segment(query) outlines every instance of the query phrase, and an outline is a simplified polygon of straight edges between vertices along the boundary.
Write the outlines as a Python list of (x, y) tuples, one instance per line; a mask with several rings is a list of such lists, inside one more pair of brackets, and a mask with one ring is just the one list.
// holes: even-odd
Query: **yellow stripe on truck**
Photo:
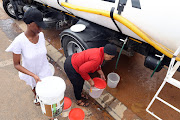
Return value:
[[(174, 57), (173, 56), (174, 51), (173, 51), (170, 49), (166, 47), (154, 40), (148, 35), (143, 31), (135, 25), (125, 18), (118, 14), (114, 13), (113, 15), (114, 19), (122, 24), (128, 28), (144, 40), (156, 49), (170, 58)], [(110, 18), (110, 11), (101, 10), (97, 9), (89, 8), (75, 5), (64, 2), (62, 2), (61, 5), (65, 7), (79, 11), (90, 13), (91, 13), (99, 15), (105, 16)], [(178, 57), (175, 58), (177, 59), (175, 60), (180, 61), (180, 58)]]

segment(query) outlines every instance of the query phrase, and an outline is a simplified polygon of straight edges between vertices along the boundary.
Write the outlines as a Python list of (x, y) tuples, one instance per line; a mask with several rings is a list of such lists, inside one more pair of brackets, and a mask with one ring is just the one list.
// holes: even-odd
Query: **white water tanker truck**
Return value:
[[(108, 43), (112, 43), (123, 49), (124, 54), (132, 55), (133, 52), (137, 52), (145, 56), (145, 60), (144, 65), (148, 68), (153, 70), (157, 67), (156, 72), (160, 71), (164, 65), (169, 66), (169, 63), (173, 55), (176, 50), (180, 45), (180, 1), (178, 0), (111, 0), (3, 0), (3, 7), (7, 14), (13, 18), (18, 19), (22, 18), (25, 11), (31, 7), (35, 7), (41, 11), (44, 16), (44, 20), (50, 27), (54, 27), (58, 29), (68, 26), (70, 26), (61, 32), (60, 37), (61, 44), (64, 50), (66, 57), (76, 52), (79, 52), (89, 48), (98, 47), (103, 46)], [(176, 56), (176, 61), (180, 61), (180, 56)], [(160, 62), (158, 61), (163, 60)]]

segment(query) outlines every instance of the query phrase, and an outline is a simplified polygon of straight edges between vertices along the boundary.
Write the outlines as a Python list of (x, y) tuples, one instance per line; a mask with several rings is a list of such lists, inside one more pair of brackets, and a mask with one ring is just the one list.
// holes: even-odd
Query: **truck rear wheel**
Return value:
[[(17, 19), (16, 16), (12, 3), (11, 4), (10, 0), (3, 0), (3, 7), (6, 13), (11, 17), (15, 19)], [(22, 13), (21, 11), (21, 13), (17, 10), (18, 14), (23, 14)], [(22, 18), (22, 15), (17, 17)], [(15, 7), (18, 9), (18, 6)]]
[(78, 53), (89, 48), (87, 47), (86, 43), (84, 43), (80, 41), (76, 38), (73, 36), (65, 35), (67, 36), (63, 36), (61, 42), (62, 40), (62, 44), (64, 51), (65, 56), (67, 57), (73, 54), (74, 53)]

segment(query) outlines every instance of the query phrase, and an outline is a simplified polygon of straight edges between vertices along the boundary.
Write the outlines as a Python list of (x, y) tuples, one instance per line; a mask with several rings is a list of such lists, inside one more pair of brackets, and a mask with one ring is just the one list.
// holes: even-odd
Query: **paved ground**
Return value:
[[(145, 109), (161, 84), (166, 73), (166, 70), (164, 69), (160, 72), (155, 74), (152, 79), (150, 76), (153, 72), (143, 66), (144, 56), (137, 54), (133, 57), (129, 57), (122, 55), (118, 66), (118, 70), (114, 70), (114, 68), (108, 66), (115, 66), (115, 59), (111, 62), (106, 63), (103, 69), (106, 75), (110, 72), (113, 71), (117, 72), (121, 77), (121, 80), (116, 89), (111, 89), (107, 87), (102, 96), (98, 99), (91, 99), (92, 106), (87, 109), (82, 108), (86, 113), (86, 119), (97, 120), (115, 119), (120, 120), (120, 119), (127, 120), (138, 120), (141, 118), (145, 120), (154, 120), (156, 119), (146, 112)], [(23, 87), (21, 91), (28, 91), (29, 97), (27, 98), (24, 94), (24, 105), (28, 106), (29, 117), (26, 113), (27, 118), (38, 119), (45, 119), (45, 118), (40, 111), (40, 109), (36, 107), (30, 108), (33, 106), (32, 101), (33, 100), (30, 89), (26, 87), (19, 79), (17, 76), (17, 71), (13, 69), (12, 62), (12, 58), (10, 54), (4, 53), (5, 48), (9, 45), (11, 40), (21, 32), (25, 29), (25, 25), (21, 22), (10, 19), (5, 13), (0, 11), (0, 26), (1, 30), (0, 35), (2, 36), (0, 52), (2, 56), (0, 59), (0, 71), (3, 73), (0, 73), (1, 77), (6, 81), (0, 88), (1, 91), (5, 91), (2, 98), (3, 103), (1, 108), (6, 108), (1, 110), (4, 112), (1, 112), (5, 119), (7, 119), (13, 116), (15, 120), (16, 118), (25, 119), (17, 114), (22, 114), (21, 110), (27, 111), (27, 106), (25, 110), (23, 105), (22, 110), (18, 105), (19, 101), (19, 95), (17, 101), (17, 95), (16, 91), (20, 89), (19, 86)], [(56, 69), (55, 75), (62, 77), (65, 81), (68, 86), (68, 90), (66, 92), (66, 96), (70, 97), (74, 102), (74, 98), (72, 94), (72, 87), (69, 81), (63, 72), (63, 63), (65, 59), (62, 48), (60, 47), (59, 36), (60, 31), (51, 30), (44, 31), (47, 42), (46, 43), (48, 51), (48, 55), (53, 58), (52, 62)], [(169, 108), (156, 101), (151, 110), (152, 110), (161, 116), (165, 120), (180, 120), (180, 115)], [(166, 100), (170, 102), (177, 107), (180, 108), (179, 103), (180, 98), (179, 89), (173, 87), (169, 85), (167, 85), (160, 95)], [(8, 111), (7, 106), (8, 105), (12, 107), (10, 103), (8, 98), (12, 98), (12, 95), (15, 100), (17, 102), (13, 104), (13, 111), (9, 110), (11, 112), (5, 112), (3, 111)], [(18, 84), (17, 86), (12, 88), (15, 93), (11, 93), (11, 82), (14, 85)], [(14, 108), (18, 108), (16, 115), (19, 117), (14, 117)], [(175, 76), (178, 80), (180, 78), (180, 74), (177, 72)], [(35, 110), (34, 109), (38, 110), (35, 115), (31, 112)], [(31, 100), (29, 103), (30, 107), (26, 103), (26, 100)], [(13, 78), (14, 82), (9, 80), (10, 77)], [(88, 85), (84, 88), (88, 90)], [(8, 87), (4, 88), (6, 83)], [(9, 97), (6, 93), (10, 93)], [(73, 107), (77, 107), (74, 103)], [(22, 83), (17, 83), (17, 81), (21, 82)], [(9, 113), (10, 117), (7, 117)], [(104, 111), (106, 110), (109, 114)], [(96, 76), (96, 74), (93, 75)], [(113, 116), (113, 118), (110, 117)]]

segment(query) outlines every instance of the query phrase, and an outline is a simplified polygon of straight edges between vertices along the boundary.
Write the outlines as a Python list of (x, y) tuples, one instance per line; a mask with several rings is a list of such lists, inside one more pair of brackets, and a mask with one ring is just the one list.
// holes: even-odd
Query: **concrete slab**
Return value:
[(60, 63), (61, 61), (64, 65), (64, 63), (66, 59), (66, 57), (64, 56), (60, 59)]
[(59, 62), (58, 61), (62, 56), (62, 54), (56, 49), (51, 45), (48, 45), (47, 43), (46, 49), (47, 47), (47, 52), (48, 56), (50, 56), (55, 62)]
[(106, 107), (106, 111), (112, 116), (114, 116), (112, 117), (116, 120), (121, 120), (121, 118), (113, 111), (108, 107), (107, 109)]
[(46, 46), (48, 54), (53, 54), (57, 52), (58, 50), (53, 47), (52, 45), (47, 45), (49, 46)]
[[(58, 65), (61, 66), (61, 67), (64, 71), (64, 63), (66, 59), (66, 57), (62, 56), (57, 62)], [(62, 55), (62, 54), (61, 53), (61, 55)]]
[(49, 44), (50, 46), (50, 43), (46, 41), (45, 42), (46, 48)]
[(9, 65), (12, 65), (13, 63), (13, 59), (7, 59), (9, 60), (1, 61), (0, 62), (0, 67), (5, 67)]
[(95, 99), (103, 108), (107, 108), (114, 100), (115, 98), (109, 93), (105, 90), (104, 90), (102, 94), (99, 98)]
[(123, 118), (124, 112), (126, 109), (127, 111), (127, 107), (118, 100), (116, 98), (109, 106), (110, 109), (111, 107), (111, 110), (121, 118)]

